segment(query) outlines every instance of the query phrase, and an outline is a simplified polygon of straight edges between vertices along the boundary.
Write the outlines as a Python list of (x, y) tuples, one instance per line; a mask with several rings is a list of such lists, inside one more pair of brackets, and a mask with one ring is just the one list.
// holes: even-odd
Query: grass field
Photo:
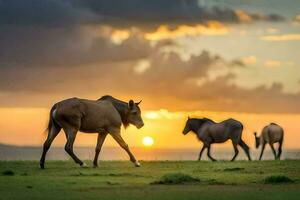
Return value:
[[(220, 200), (231, 199), (261, 199), (265, 200), (270, 199), (274, 200), (279, 199), (299, 199), (300, 195), (300, 160), (285, 160), (283, 161), (264, 161), (260, 162), (256, 161), (251, 162), (243, 161), (231, 162), (225, 161), (213, 162), (203, 161), (199, 162), (193, 161), (152, 161), (142, 162), (142, 167), (136, 168), (128, 161), (101, 161), (98, 168), (83, 168), (77, 167), (72, 161), (50, 161), (46, 162), (46, 170), (40, 170), (37, 161), (0, 161), (0, 199), (99, 199), (103, 200), (108, 199), (119, 199), (123, 200), (130, 199), (168, 199), (172, 200), (181, 199), (216, 199)], [(194, 182), (185, 182), (178, 177), (181, 174), (172, 174), (179, 173), (193, 178)], [(178, 180), (178, 184), (168, 184), (164, 183), (162, 177), (167, 177), (170, 179)], [(162, 184), (154, 184), (160, 181)]]

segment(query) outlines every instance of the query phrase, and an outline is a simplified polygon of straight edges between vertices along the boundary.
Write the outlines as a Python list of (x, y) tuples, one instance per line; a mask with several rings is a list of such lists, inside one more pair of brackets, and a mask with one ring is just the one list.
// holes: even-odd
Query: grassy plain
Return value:
[[(222, 200), (233, 199), (261, 199), (265, 200), (270, 199), (274, 200), (279, 199), (299, 199), (300, 195), (300, 160), (285, 160), (281, 161), (254, 161), (250, 162), (246, 161), (238, 161), (234, 162), (222, 161), (215, 162), (203, 161), (199, 162), (195, 161), (147, 161), (141, 162), (142, 166), (136, 169), (129, 161), (100, 161), (98, 168), (81, 168), (77, 166), (71, 161), (50, 161), (46, 162), (45, 170), (39, 169), (38, 161), (0, 161), (0, 199), (92, 199), (111, 200), (118, 199), (123, 200), (146, 199), (164, 199), (168, 200), (185, 199), (203, 199), (207, 200), (214, 199)], [(167, 176), (170, 180), (178, 178), (177, 174), (191, 177), (191, 182), (176, 180), (175, 184), (163, 182), (163, 179)], [(86, 162), (91, 166), (91, 162)]]

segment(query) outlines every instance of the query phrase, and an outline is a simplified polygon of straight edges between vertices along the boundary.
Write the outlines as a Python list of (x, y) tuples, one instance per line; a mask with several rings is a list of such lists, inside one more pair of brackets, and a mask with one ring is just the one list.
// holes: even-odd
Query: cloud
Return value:
[(155, 0), (148, 1), (142, 0), (127, 0), (126, 2), (121, 0), (63, 0), (45, 0), (41, 1), (37, 0), (29, 0), (25, 2), (21, 0), (2, 0), (0, 3), (0, 25), (44, 26), (47, 27), (57, 27), (74, 26), (80, 24), (102, 24), (120, 28), (121, 27), (154, 27), (156, 28), (162, 24), (175, 25), (182, 25), (180, 24), (193, 25), (203, 23), (210, 21), (218, 21), (228, 23), (239, 23), (253, 21), (270, 21), (275, 22), (285, 20), (282, 16), (275, 14), (265, 14), (249, 13), (245, 11), (237, 10), (229, 8), (215, 6), (209, 7), (204, 7), (199, 5), (197, 0), (163, 0), (165, 1)]
[(98, 32), (96, 27), (73, 28), (67, 29), (53, 28), (55, 29), (35, 28), (24, 29), (22, 28), (5, 29), (0, 27), (0, 38), (5, 38), (5, 40), (0, 40), (0, 65), (3, 70), (18, 67), (27, 68), (25, 67), (45, 68), (47, 67), (58, 68), (62, 66), (74, 66), (97, 62), (105, 62), (113, 60), (117, 61), (120, 60), (140, 59), (149, 54), (150, 48), (148, 42), (144, 40), (142, 35), (136, 30), (131, 32), (132, 37), (126, 39), (123, 45), (116, 44), (113, 40), (117, 40), (115, 33), (111, 30), (111, 34), (105, 35), (103, 31)]
[(199, 24), (194, 26), (180, 25), (178, 27), (171, 29), (168, 26), (164, 25), (159, 26), (159, 28), (154, 32), (145, 33), (145, 38), (149, 40), (157, 40), (172, 39), (180, 37), (190, 36), (207, 35), (224, 35), (229, 33), (229, 28), (223, 24), (217, 21), (210, 21), (203, 25)]
[[(252, 112), (299, 112), (299, 94), (287, 94), (282, 91), (282, 85), (275, 84), (271, 89), (264, 86), (253, 89), (245, 89), (230, 83), (235, 79), (234, 68), (239, 67), (245, 67), (249, 64), (254, 62), (254, 58), (229, 60), (205, 50), (199, 54), (191, 56), (188, 60), (184, 59), (174, 49), (179, 48), (172, 39), (178, 37), (198, 35), (212, 35), (225, 34), (229, 29), (229, 24), (246, 23), (262, 20), (273, 21), (279, 21), (280, 17), (272, 15), (250, 13), (243, 11), (238, 14), (233, 8), (206, 7), (198, 6), (197, 1), (155, 0), (150, 1), (132, 0), (127, 1), (85, 0), (29, 0), (25, 2), (20, 0), (0, 0), (0, 106), (5, 107), (48, 106), (55, 101), (72, 96), (95, 98), (105, 94), (110, 94), (126, 99), (130, 98), (145, 99), (144, 108), (182, 110), (205, 109), (214, 110)], [(252, 20), (247, 22), (247, 17)], [(292, 107), (298, 105), (296, 109)]]
[(146, 73), (144, 72), (147, 71), (150, 67), (151, 64), (150, 64), (149, 60), (145, 59), (141, 59), (141, 60), (137, 62), (137, 63), (134, 67), (134, 71), (138, 74)]
[[(251, 89), (242, 88), (232, 83), (236, 76), (231, 69), (236, 68), (236, 62), (244, 63), (242, 60), (227, 60), (208, 51), (203, 51), (187, 60), (183, 60), (176, 52), (167, 52), (162, 49), (169, 45), (173, 45), (172, 42), (165, 41), (154, 46), (137, 33), (128, 38), (118, 45), (111, 43), (110, 39), (105, 37), (100, 41), (99, 37), (93, 43), (92, 47), (100, 51), (86, 51), (90, 52), (99, 52), (99, 57), (92, 55), (93, 60), (80, 58), (82, 63), (71, 66), (67, 56), (64, 64), (59, 67), (39, 67), (32, 65), (24, 67), (20, 64), (10, 68), (1, 68), (0, 81), (0, 105), (5, 107), (12, 106), (49, 106), (60, 99), (76, 96), (96, 99), (103, 94), (110, 94), (125, 99), (143, 99), (143, 109), (159, 109), (164, 108), (172, 110), (204, 110), (250, 112), (300, 112), (300, 94), (294, 94), (284, 93), (282, 84), (277, 83), (270, 87), (262, 86)], [(227, 70), (214, 73), (215, 77), (210, 79), (211, 71), (218, 71), (220, 66), (224, 66)], [(141, 52), (138, 56), (134, 54)], [(105, 51), (105, 55), (100, 55)], [(121, 53), (120, 58), (117, 53)]]
[(256, 64), (258, 59), (257, 58), (256, 56), (250, 55), (251, 56), (247, 56), (240, 59), (244, 62), (242, 63), (245, 63), (247, 65), (252, 65)]
[(273, 27), (269, 27), (271, 28), (267, 28), (266, 31), (268, 34), (274, 34), (280, 32), (279, 30)]
[(277, 60), (266, 60), (264, 63), (265, 66), (271, 68), (273, 68), (278, 67), (282, 65), (282, 62)]
[(268, 60), (265, 60), (263, 64), (264, 64), (265, 67), (272, 68), (277, 68), (283, 66), (293, 66), (296, 64), (292, 61), (283, 61), (271, 59), (266, 59)]
[(297, 23), (300, 23), (300, 14), (295, 16), (293, 21)]
[[(232, 84), (230, 84), (230, 80), (234, 78), (234, 75), (227, 75), (223, 77), (220, 77), (214, 81), (206, 83), (199, 88), (200, 93), (192, 93), (195, 95), (194, 99), (198, 99), (199, 103), (202, 102), (203, 106), (210, 110), (214, 110), (250, 112), (268, 113), (277, 112), (288, 113), (286, 112), (296, 113), (300, 112), (299, 105), (300, 94), (292, 94), (284, 93), (282, 84), (278, 83), (274, 83), (271, 87), (261, 86), (251, 89), (244, 89)], [(193, 102), (195, 104), (198, 102)]]
[(241, 22), (245, 22), (248, 23), (253, 21), (253, 19), (249, 14), (242, 10), (236, 10), (235, 12), (238, 18)]
[[(201, 35), (220, 35), (228, 33), (229, 29), (227, 23), (240, 23), (241, 21), (234, 9), (229, 8), (207, 7), (199, 6), (196, 0), (185, 1), (173, 0), (160, 1), (158, 0), (149, 1), (131, 0), (125, 2), (118, 0), (107, 1), (105, 0), (46, 0), (42, 1), (36, 0), (29, 0), (25, 2), (21, 0), (0, 0), (0, 39), (0, 61), (1, 67), (6, 68), (21, 64), (24, 67), (29, 66), (45, 66), (57, 67), (64, 65), (79, 65), (83, 63), (93, 62), (101, 57), (103, 61), (111, 58), (109, 55), (115, 53), (117, 59), (121, 59), (122, 53), (117, 51), (115, 46), (121, 43), (128, 38), (132, 31), (144, 33), (143, 36), (150, 40), (161, 40), (179, 37)], [(144, 50), (139, 52), (132, 51), (132, 57), (140, 57), (145, 55)], [(100, 53), (98, 52), (102, 49), (107, 49)], [(133, 50), (135, 45), (131, 44)], [(111, 41), (106, 40), (107, 36)]]
[(300, 34), (282, 34), (280, 35), (272, 35), (262, 36), (261, 39), (262, 40), (270, 42), (274, 42), (287, 41), (296, 41), (300, 40)]
[[(42, 1), (36, 0), (29, 0), (25, 2), (21, 0), (0, 0), (0, 64), (4, 71), (19, 66), (25, 68), (29, 66), (42, 67), (49, 67), (72, 66), (101, 61), (105, 62), (113, 58), (117, 60), (130, 59), (141, 59), (149, 53), (149, 46), (135, 50), (136, 44), (130, 42), (129, 37), (136, 32), (150, 40), (164, 40), (179, 37), (199, 35), (218, 35), (228, 33), (229, 27), (223, 23), (241, 23), (234, 10), (229, 8), (207, 7), (199, 6), (196, 0), (185, 1), (171, 0), (161, 1), (157, 0), (149, 1), (132, 0), (126, 1), (114, 0), (110, 1), (102, 0), (46, 0)], [(127, 45), (117, 46), (126, 40)], [(141, 39), (136, 42), (144, 41)], [(129, 53), (128, 48), (132, 49)]]
[(88, 10), (74, 7), (73, 1), (63, 0), (65, 1), (57, 0), (45, 0), (41, 1), (37, 0), (27, 0), (26, 2), (21, 0), (0, 0), (0, 26), (5, 26), (9, 25), (18, 26), (32, 26), (55, 27), (59, 27), (72, 26), (78, 24), (87, 22), (92, 21), (95, 17), (92, 12)]

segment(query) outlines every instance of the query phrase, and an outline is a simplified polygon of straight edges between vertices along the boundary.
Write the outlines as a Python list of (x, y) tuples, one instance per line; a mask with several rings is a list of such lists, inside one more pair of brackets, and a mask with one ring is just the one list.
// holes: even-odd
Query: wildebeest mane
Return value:
[(201, 119), (200, 120), (204, 123), (209, 122), (216, 123), (214, 121), (208, 118), (203, 118)]
[(117, 99), (109, 95), (105, 95), (98, 99), (98, 101), (104, 100), (109, 101), (112, 103), (115, 108), (119, 113), (121, 117), (122, 123), (125, 128), (127, 128), (129, 125), (127, 114), (128, 112), (128, 103), (125, 102)]
[(192, 118), (188, 120), (190, 120), (190, 126), (192, 130), (196, 133), (201, 126), (205, 123), (207, 122), (211, 122), (213, 123), (215, 122), (210, 119), (206, 118)]

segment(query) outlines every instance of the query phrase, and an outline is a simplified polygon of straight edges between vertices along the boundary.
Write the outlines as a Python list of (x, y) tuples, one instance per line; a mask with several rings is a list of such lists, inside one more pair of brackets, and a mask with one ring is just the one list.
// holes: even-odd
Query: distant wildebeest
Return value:
[[(259, 159), (260, 160), (261, 160), (265, 147), (266, 144), (268, 143), (270, 146), (273, 152), (275, 159), (280, 159), (280, 158), (282, 151), (282, 146), (284, 135), (284, 133), (283, 128), (278, 125), (274, 123), (270, 123), (270, 124), (264, 127), (260, 136), (259, 135), (258, 137), (256, 132), (254, 133), (256, 145), (256, 148), (259, 148), (260, 145), (262, 145), (261, 153)], [(277, 156), (273, 145), (275, 143), (279, 143), (278, 152)]]
[(234, 161), (237, 156), (239, 152), (237, 146), (238, 144), (242, 147), (246, 154), (249, 160), (251, 160), (249, 152), (249, 148), (242, 139), (242, 135), (243, 127), (242, 123), (234, 119), (228, 119), (219, 123), (214, 122), (210, 119), (204, 118), (188, 118), (183, 133), (185, 136), (190, 131), (194, 132), (197, 136), (199, 140), (203, 142), (203, 146), (199, 154), (198, 160), (202, 160), (201, 159), (202, 154), (206, 147), (207, 149), (207, 156), (213, 161), (217, 161), (211, 157), (210, 152), (210, 148), (211, 144), (216, 143), (223, 143), (228, 140), (231, 140), (234, 148), (235, 154), (231, 160)]
[(96, 145), (95, 155), (93, 163), (94, 167), (97, 167), (97, 163), (99, 154), (104, 141), (108, 133), (114, 138), (117, 142), (128, 154), (132, 162), (138, 167), (140, 165), (121, 136), (120, 131), (122, 123), (125, 128), (130, 124), (134, 124), (139, 130), (144, 124), (141, 115), (141, 111), (139, 107), (139, 103), (134, 103), (133, 99), (127, 103), (110, 96), (104, 96), (97, 100), (90, 100), (75, 98), (70, 98), (54, 104), (50, 112), (50, 117), (48, 127), (48, 136), (43, 147), (43, 152), (40, 161), (40, 168), (44, 168), (45, 157), (48, 150), (55, 137), (57, 136), (61, 129), (63, 129), (67, 138), (67, 142), (65, 146), (66, 152), (72, 157), (75, 162), (81, 166), (86, 166), (73, 152), (73, 144), (75, 140), (77, 132), (80, 131), (87, 133), (98, 133), (97, 146)]

